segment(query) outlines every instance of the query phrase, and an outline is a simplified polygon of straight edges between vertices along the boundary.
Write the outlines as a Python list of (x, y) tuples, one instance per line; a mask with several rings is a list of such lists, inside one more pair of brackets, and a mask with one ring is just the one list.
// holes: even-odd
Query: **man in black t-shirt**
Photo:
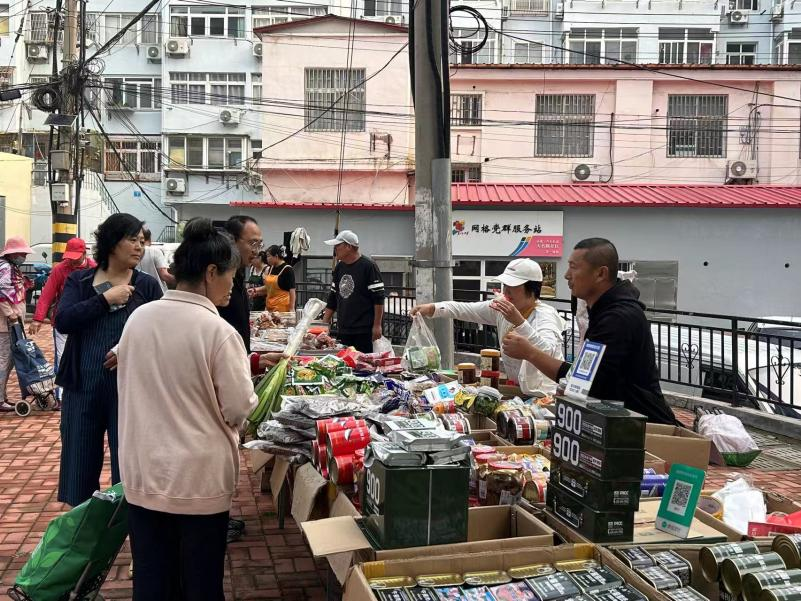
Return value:
[(337, 324), (339, 342), (363, 352), (373, 352), (373, 341), (382, 337), (382, 324), (385, 294), (384, 285), (380, 271), (372, 260), (360, 254), (358, 237), (351, 230), (343, 230), (335, 238), (324, 243), (334, 247), (337, 264), (333, 272), (331, 289), (323, 319), (330, 324), (335, 311), (338, 315)]

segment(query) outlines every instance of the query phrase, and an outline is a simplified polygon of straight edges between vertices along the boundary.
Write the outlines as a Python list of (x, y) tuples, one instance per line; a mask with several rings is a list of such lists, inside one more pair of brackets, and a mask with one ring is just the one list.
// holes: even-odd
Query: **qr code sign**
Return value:
[(577, 368), (576, 373), (580, 376), (588, 376), (592, 369), (597, 354), (596, 352), (587, 350), (583, 354), (581, 358), (579, 366)]
[(670, 500), (667, 507), (668, 511), (674, 514), (683, 516), (687, 509), (689, 502), (689, 498), (693, 488), (691, 484), (683, 481), (677, 480), (675, 483)]

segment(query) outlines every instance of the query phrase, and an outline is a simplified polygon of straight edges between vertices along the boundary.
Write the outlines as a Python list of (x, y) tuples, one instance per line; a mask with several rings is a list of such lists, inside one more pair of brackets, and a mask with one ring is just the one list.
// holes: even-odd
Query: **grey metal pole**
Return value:
[[(440, 3), (448, 0), (423, 0), (416, 3), (413, 17), (414, 33), (414, 46), (410, 49), (414, 54), (415, 128), (415, 269), (416, 294), (418, 304), (452, 299), (452, 263), (451, 204), (450, 189), (451, 181), (450, 158), (441, 138), (445, 130), (442, 125), (449, 117), (449, 99), (439, 96), (446, 94), (440, 78), (449, 76), (446, 67), (441, 75), (435, 68), (443, 64), (443, 49), (448, 41), (442, 39), (442, 14)], [(438, 319), (433, 322), (433, 329), (442, 357), (443, 367), (452, 367), (454, 350), (453, 337), (453, 323), (451, 319)]]

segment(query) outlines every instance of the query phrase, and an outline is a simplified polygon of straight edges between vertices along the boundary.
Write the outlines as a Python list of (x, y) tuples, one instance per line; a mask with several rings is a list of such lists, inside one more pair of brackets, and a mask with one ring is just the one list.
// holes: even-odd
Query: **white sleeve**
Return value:
[(153, 257), (155, 266), (157, 270), (160, 269), (167, 268), (168, 266), (165, 256), (163, 252), (160, 248), (153, 248)]
[(464, 321), (487, 325), (496, 325), (498, 313), (490, 307), (491, 301), (468, 303), (452, 301), (436, 302), (434, 318), (449, 317)]
[(536, 348), (552, 357), (561, 359), (563, 355), (563, 338), (564, 322), (557, 312), (549, 306), (541, 305), (536, 309), (541, 312), (534, 321), (536, 328), (527, 320), (515, 329), (515, 332), (527, 338)]

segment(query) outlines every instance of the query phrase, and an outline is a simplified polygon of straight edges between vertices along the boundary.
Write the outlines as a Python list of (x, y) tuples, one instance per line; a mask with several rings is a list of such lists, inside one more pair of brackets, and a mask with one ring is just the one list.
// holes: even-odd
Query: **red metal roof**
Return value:
[[(604, 184), (531, 184), (509, 183), (458, 183), (452, 185), (452, 203), (455, 208), (500, 206), (516, 208), (550, 206), (659, 207), (721, 208), (801, 208), (801, 186), (735, 185), (632, 184), (628, 185)], [(241, 201), (230, 203), (234, 207), (336, 210), (336, 204), (320, 202), (308, 203), (288, 202), (250, 202)], [(342, 210), (414, 210), (412, 205), (383, 205), (359, 203), (343, 203), (338, 207)]]

